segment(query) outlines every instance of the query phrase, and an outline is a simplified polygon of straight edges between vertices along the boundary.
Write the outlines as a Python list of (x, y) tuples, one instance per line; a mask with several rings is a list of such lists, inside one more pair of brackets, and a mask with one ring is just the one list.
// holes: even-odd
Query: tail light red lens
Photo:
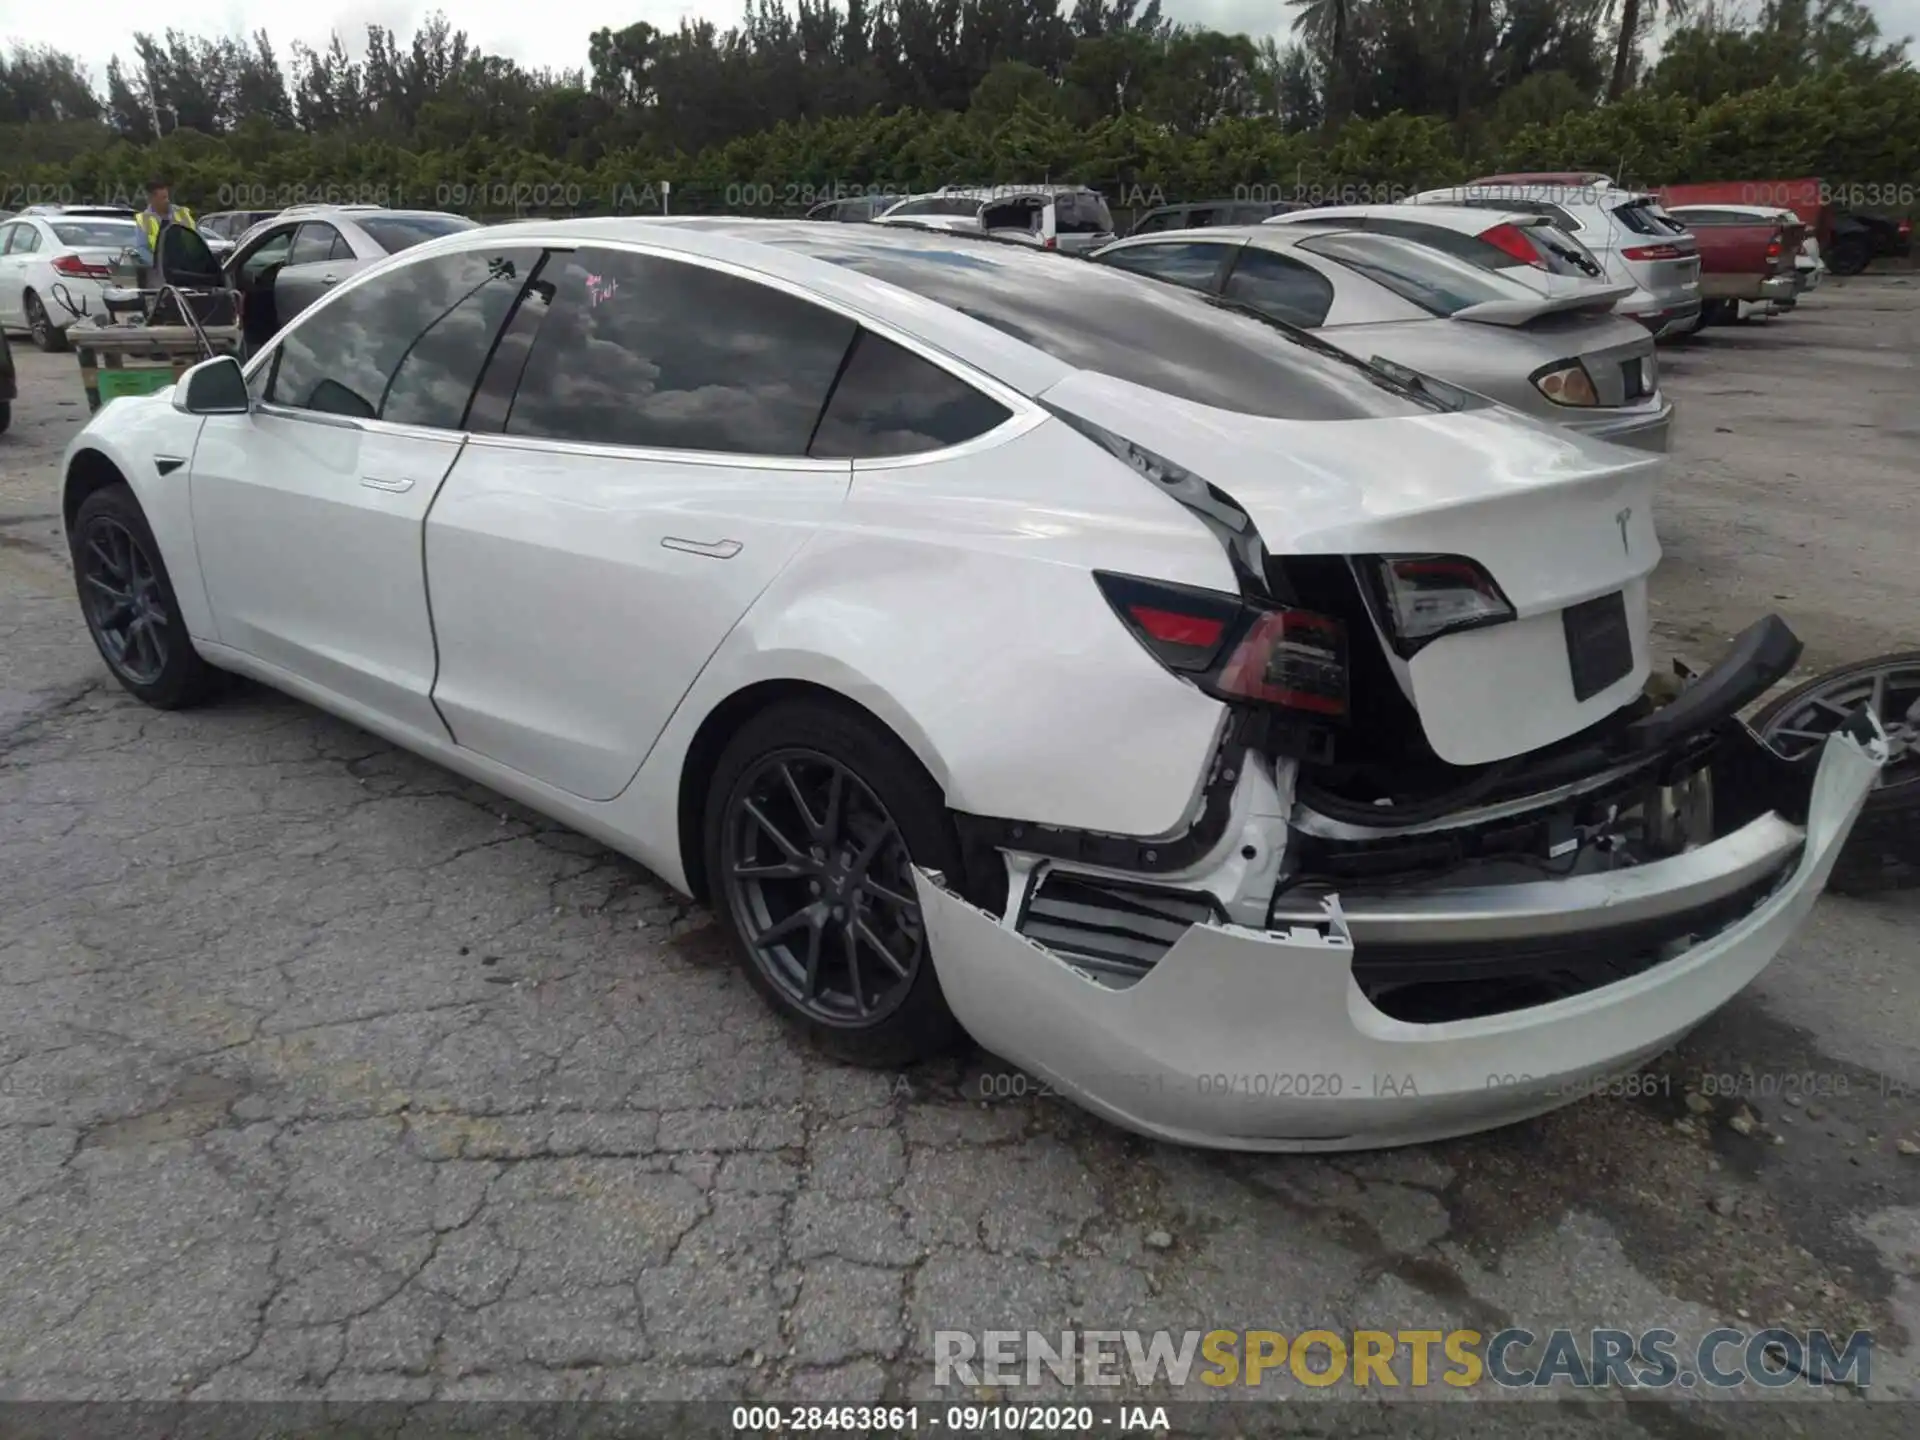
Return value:
[(1770, 240), (1765, 253), (1767, 259), (1777, 259), (1783, 252), (1783, 239), (1777, 232)]
[(1637, 261), (1672, 260), (1683, 258), (1688, 253), (1670, 243), (1644, 246), (1628, 247), (1621, 252), (1626, 259)]
[(104, 265), (97, 265), (86, 262), (78, 255), (69, 254), (57, 257), (51, 263), (54, 270), (61, 275), (73, 278), (109, 278), (111, 274), (110, 268)]
[(1407, 658), (1441, 635), (1514, 620), (1517, 614), (1492, 577), (1475, 561), (1458, 555), (1411, 555), (1378, 557), (1355, 562), (1355, 569), (1372, 594), (1379, 623), (1398, 653)]
[(1502, 223), (1482, 232), (1479, 238), (1527, 265), (1544, 270), (1548, 268), (1523, 228), (1509, 223)]
[(1236, 595), (1099, 571), (1095, 578), (1106, 598), (1143, 647), (1170, 670), (1192, 679), (1201, 689), (1223, 700), (1271, 705), (1325, 719), (1343, 719), (1348, 713), (1346, 630), (1338, 619), (1304, 610), (1255, 606)]
[(1912, 229), (1912, 223), (1910, 219), (1903, 218), (1898, 222), (1897, 229), (1897, 233), (1903, 238), (1910, 237)]
[(1256, 611), (1253, 621), (1218, 672), (1217, 688), (1226, 695), (1332, 718), (1344, 718), (1348, 711), (1347, 669), (1344, 626), (1331, 617), (1294, 609)]

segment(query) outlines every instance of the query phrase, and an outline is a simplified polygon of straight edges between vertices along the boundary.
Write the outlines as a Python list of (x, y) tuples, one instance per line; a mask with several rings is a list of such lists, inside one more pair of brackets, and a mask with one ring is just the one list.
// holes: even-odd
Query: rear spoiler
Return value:
[(1452, 319), (1514, 327), (1519, 327), (1550, 314), (1586, 311), (1602, 312), (1611, 310), (1618, 301), (1634, 293), (1634, 285), (1579, 283), (1550, 294), (1521, 299), (1489, 301), (1463, 308), (1452, 315)]

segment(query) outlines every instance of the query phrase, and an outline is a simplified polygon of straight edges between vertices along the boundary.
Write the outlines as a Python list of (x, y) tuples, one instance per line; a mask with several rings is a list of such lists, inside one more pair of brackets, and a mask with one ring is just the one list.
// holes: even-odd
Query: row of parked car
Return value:
[[(1655, 342), (1693, 333), (1705, 326), (1790, 311), (1828, 272), (1814, 228), (1790, 209), (1730, 203), (1672, 204), (1592, 171), (1488, 175), (1465, 185), (1425, 191), (1402, 203), (1315, 207), (1287, 201), (1201, 200), (1149, 209), (1121, 239), (1104, 200), (1089, 188), (1069, 186), (954, 187), (919, 197), (862, 197), (814, 208), (808, 218), (970, 232), (1081, 256), (1192, 289), (1314, 334), (1362, 360), (1492, 397), (1520, 411), (1616, 442), (1665, 450), (1672, 407), (1660, 394)], [(1862, 266), (1858, 237), (1849, 231), (1843, 251), (1850, 269)], [(1886, 249), (1905, 248), (1909, 235), (1896, 229)]]

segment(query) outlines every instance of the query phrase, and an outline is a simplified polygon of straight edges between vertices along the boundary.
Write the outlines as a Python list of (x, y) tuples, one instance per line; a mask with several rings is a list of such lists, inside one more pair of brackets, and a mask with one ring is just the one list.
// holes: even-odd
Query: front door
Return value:
[[(555, 787), (594, 800), (610, 799), (625, 787), (698, 673), (754, 600), (843, 503), (851, 480), (848, 460), (808, 459), (809, 440), (856, 329), (850, 320), (780, 290), (687, 261), (631, 251), (586, 248), (550, 257), (535, 288), (551, 294), (551, 307), (527, 349), (505, 362), (521, 368), (495, 437), (472, 437), (426, 524), (426, 564), (441, 662), (434, 697), (458, 743)], [(491, 369), (480, 395), (496, 389)], [(499, 353), (512, 355), (511, 330)]]
[(445, 740), (447, 733), (431, 703), (436, 652), (422, 564), (423, 521), (465, 441), (465, 412), (491, 344), (514, 307), (538, 252), (476, 248), (414, 262), (337, 293), (289, 329), (249, 378), (260, 399), (251, 415), (209, 417), (194, 453), (191, 481), (196, 538), (219, 641), (417, 731)]

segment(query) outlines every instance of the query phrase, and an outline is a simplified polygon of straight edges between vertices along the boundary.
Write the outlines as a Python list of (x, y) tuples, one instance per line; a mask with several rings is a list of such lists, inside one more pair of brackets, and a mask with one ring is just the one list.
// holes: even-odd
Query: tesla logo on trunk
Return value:
[(1620, 531), (1623, 548), (1623, 552), (1630, 553), (1630, 539), (1628, 527), (1632, 514), (1632, 507), (1622, 508), (1616, 515), (1615, 519)]

